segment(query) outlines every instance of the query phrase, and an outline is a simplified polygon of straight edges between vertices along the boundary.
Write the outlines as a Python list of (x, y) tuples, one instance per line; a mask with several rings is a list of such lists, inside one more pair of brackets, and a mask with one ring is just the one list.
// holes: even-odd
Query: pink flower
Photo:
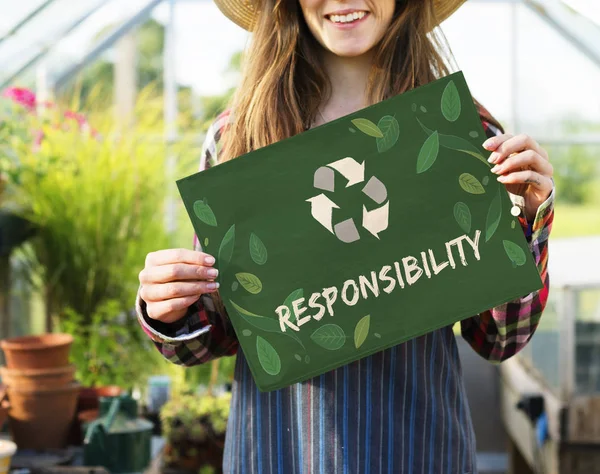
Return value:
[(80, 127), (87, 125), (87, 121), (86, 117), (81, 114), (71, 111), (67, 111), (64, 113), (64, 117), (68, 119), (76, 121)]
[(26, 108), (30, 111), (34, 110), (36, 106), (36, 98), (35, 93), (29, 90), (24, 88), (13, 87), (5, 89), (2, 96), (10, 99), (14, 102)]

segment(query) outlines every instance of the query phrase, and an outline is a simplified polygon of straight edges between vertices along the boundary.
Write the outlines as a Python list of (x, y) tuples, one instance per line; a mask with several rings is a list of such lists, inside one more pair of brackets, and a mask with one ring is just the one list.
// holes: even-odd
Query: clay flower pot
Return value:
[(8, 393), (10, 402), (9, 425), (12, 436), (19, 449), (61, 449), (66, 447), (68, 437), (75, 414), (80, 386), (76, 381), (65, 386), (30, 390), (20, 389), (12, 387), (8, 389)]
[(115, 397), (121, 395), (123, 389), (118, 386), (99, 386), (97, 387), (85, 387), (81, 388), (79, 395), (77, 412), (80, 412), (90, 410), (99, 410), (99, 399), (102, 397)]
[(29, 336), (6, 339), (0, 342), (0, 346), (4, 352), (6, 359), (6, 364), (9, 369), (38, 369), (59, 367), (63, 367), (69, 365), (69, 355), (70, 347), (73, 341), (73, 337), (68, 334), (56, 334), (50, 333), (37, 336)]
[(68, 365), (63, 367), (40, 369), (11, 369), (0, 367), (0, 374), (3, 383), (9, 387), (14, 387), (20, 389), (30, 389), (60, 387), (64, 386), (74, 381), (74, 375), (77, 368), (73, 365)]

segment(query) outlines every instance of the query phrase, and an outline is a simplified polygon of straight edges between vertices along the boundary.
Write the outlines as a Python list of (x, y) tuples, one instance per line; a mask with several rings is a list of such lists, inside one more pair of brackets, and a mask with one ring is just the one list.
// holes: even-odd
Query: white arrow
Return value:
[(347, 157), (327, 165), (328, 166), (336, 170), (345, 177), (348, 181), (347, 187), (360, 183), (364, 181), (364, 174), (365, 170), (364, 161), (360, 164), (351, 157)]
[(388, 226), (389, 208), (389, 200), (384, 206), (368, 212), (365, 206), (363, 206), (363, 220), (362, 224), (364, 228), (377, 238), (379, 239), (378, 234), (384, 230), (386, 230)]
[(333, 234), (332, 218), (333, 208), (339, 209), (339, 206), (337, 205), (324, 194), (321, 194), (306, 200), (306, 201), (311, 203), (311, 212), (313, 217)]

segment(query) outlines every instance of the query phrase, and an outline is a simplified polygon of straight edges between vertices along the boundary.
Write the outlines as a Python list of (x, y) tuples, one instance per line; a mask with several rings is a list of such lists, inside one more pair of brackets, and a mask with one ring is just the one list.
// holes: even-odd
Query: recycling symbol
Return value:
[[(350, 243), (360, 240), (360, 235), (357, 227), (352, 217), (333, 225), (333, 209), (339, 209), (338, 205), (325, 194), (321, 193), (307, 200), (311, 205), (311, 214), (321, 225), (343, 242)], [(347, 157), (316, 169), (314, 176), (314, 188), (333, 193), (335, 192), (335, 177), (336, 171), (347, 180), (346, 188), (365, 182), (365, 163), (359, 163), (351, 157)], [(389, 214), (389, 201), (385, 202), (387, 198), (387, 190), (385, 186), (377, 177), (372, 176), (361, 191), (380, 207), (369, 211), (363, 204), (362, 227), (374, 236), (379, 239), (379, 233), (387, 229)]]

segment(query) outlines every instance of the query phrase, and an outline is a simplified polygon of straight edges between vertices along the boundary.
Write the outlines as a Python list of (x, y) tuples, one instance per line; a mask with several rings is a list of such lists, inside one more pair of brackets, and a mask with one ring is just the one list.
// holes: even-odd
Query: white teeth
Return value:
[(350, 13), (346, 15), (332, 15), (329, 17), (332, 22), (337, 23), (346, 23), (355, 21), (364, 18), (365, 14), (367, 13), (360, 11), (362, 12), (356, 12)]

